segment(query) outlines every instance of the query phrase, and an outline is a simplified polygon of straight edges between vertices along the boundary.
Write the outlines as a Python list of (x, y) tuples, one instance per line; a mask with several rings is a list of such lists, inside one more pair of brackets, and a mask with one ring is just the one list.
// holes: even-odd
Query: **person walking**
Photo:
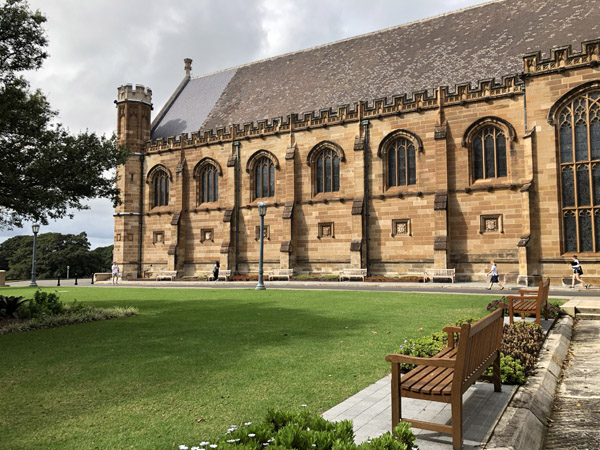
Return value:
[(504, 286), (499, 281), (499, 277), (497, 267), (494, 260), (491, 261), (491, 266), (490, 270), (487, 274), (486, 272), (486, 277), (490, 277), (490, 283), (488, 288), (485, 289), (490, 290), (491, 290), (494, 283), (498, 283), (499, 287), (500, 285), (500, 290), (504, 290)]
[(213, 269), (213, 281), (218, 281), (218, 280), (220, 265), (219, 261), (216, 261), (214, 266)]
[(581, 266), (578, 260), (576, 255), (573, 255), (572, 258), (571, 265), (573, 272), (572, 279), (572, 283), (570, 287), (570, 288), (574, 288), (575, 282), (576, 280), (580, 282), (587, 289), (589, 288), (589, 284), (586, 284), (581, 277), (582, 274), (583, 276), (583, 271)]
[(111, 268), (112, 274), (112, 284), (118, 284), (119, 272), (119, 267), (117, 263), (115, 262), (113, 262), (113, 264)]

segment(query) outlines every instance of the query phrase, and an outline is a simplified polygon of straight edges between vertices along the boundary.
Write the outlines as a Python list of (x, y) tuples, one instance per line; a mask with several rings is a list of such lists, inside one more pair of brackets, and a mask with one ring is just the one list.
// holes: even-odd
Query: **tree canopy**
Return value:
[(43, 28), (46, 18), (38, 11), (32, 11), (25, 0), (0, 0), (0, 228), (22, 227), (24, 221), (36, 221), (46, 225), (49, 219), (57, 219), (67, 216), (69, 209), (86, 209), (85, 200), (97, 197), (110, 198), (116, 206), (120, 201), (115, 175), (107, 176), (110, 170), (126, 161), (128, 154), (126, 149), (117, 145), (115, 136), (108, 138), (89, 131), (73, 135), (55, 120), (57, 112), (52, 110), (44, 94), (39, 90), (31, 91), (29, 82), (21, 75), (22, 71), (39, 69), (47, 55), (45, 49), (47, 42)]
[[(66, 266), (70, 266), (70, 276), (86, 277), (99, 272), (109, 272), (112, 262), (113, 246), (97, 248), (90, 251), (90, 246), (86, 232), (77, 235), (54, 233), (44, 233), (37, 236), (36, 273), (39, 279), (47, 279), (66, 276)], [(31, 275), (33, 236), (27, 235), (13, 237), (0, 244), (0, 270), (7, 270), (7, 279), (29, 279)]]

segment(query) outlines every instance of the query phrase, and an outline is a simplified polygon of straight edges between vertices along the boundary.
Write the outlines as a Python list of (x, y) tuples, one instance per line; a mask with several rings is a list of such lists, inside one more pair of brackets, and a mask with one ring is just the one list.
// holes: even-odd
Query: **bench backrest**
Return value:
[(504, 306), (502, 306), (487, 316), (472, 324), (466, 323), (462, 325), (459, 339), (455, 370), (453, 381), (453, 391), (456, 389), (463, 392), (478, 379), (489, 365), (491, 361), (499, 355), (504, 321)]
[(543, 301), (548, 299), (550, 284), (550, 280), (549, 278), (544, 282), (540, 282), (540, 283), (538, 291), (538, 297)]

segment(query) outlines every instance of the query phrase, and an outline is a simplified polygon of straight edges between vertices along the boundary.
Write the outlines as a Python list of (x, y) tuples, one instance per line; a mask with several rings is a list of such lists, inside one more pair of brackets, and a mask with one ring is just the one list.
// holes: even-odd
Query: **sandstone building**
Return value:
[(600, 270), (600, 36), (600, 0), (497, 0), (456, 12), (201, 76), (191, 76), (191, 60), (185, 59), (185, 76), (167, 103), (152, 119), (151, 89), (126, 84), (117, 90), (118, 139), (135, 153), (117, 173), (124, 203), (115, 210), (115, 256), (126, 277), (138, 277), (148, 271), (177, 270), (180, 277), (207, 274), (216, 260), (235, 274), (257, 273), (259, 253), (258, 202), (269, 204), (265, 221), (265, 270), (290, 267), (295, 273), (339, 273), (345, 268), (366, 268), (370, 274), (396, 277), (423, 272), (425, 267), (456, 268), (457, 279), (480, 279), (493, 258), (508, 282), (529, 284), (549, 275), (555, 284), (570, 274), (569, 257), (577, 253), (588, 276)]

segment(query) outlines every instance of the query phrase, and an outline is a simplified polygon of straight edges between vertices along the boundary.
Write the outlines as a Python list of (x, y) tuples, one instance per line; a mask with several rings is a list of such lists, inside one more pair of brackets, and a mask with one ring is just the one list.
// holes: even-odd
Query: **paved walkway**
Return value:
[(600, 449), (600, 432), (597, 427), (600, 420), (600, 360), (598, 356), (600, 349), (600, 320), (581, 320), (575, 324), (569, 356), (563, 378), (556, 396), (551, 421), (546, 440), (546, 450), (569, 449)]

